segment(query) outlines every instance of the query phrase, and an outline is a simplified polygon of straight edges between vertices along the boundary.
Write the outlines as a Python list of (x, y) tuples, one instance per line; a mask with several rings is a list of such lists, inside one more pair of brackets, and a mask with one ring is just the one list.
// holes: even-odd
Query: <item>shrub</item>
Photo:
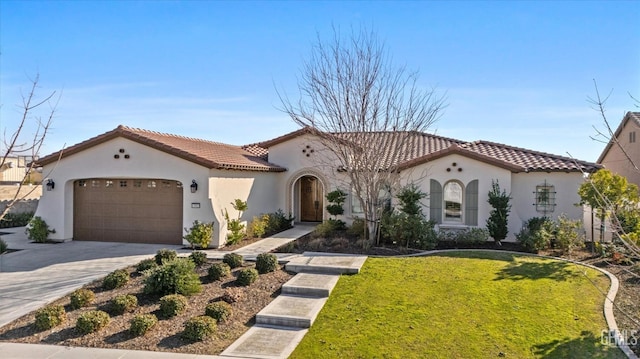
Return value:
[(230, 304), (224, 301), (217, 301), (206, 306), (205, 310), (205, 314), (210, 317), (216, 319), (217, 322), (225, 321), (229, 318), (232, 313), (232, 308)]
[(226, 289), (221, 297), (221, 299), (227, 303), (232, 304), (238, 302), (243, 299), (245, 294), (244, 293), (243, 289), (235, 287), (231, 287)]
[(263, 253), (256, 256), (256, 267), (257, 271), (261, 274), (276, 271), (278, 267), (278, 259), (276, 255), (271, 253)]
[(239, 254), (235, 253), (228, 253), (223, 256), (223, 262), (229, 265), (230, 268), (235, 268), (239, 267), (243, 265), (243, 256)]
[(359, 238), (363, 236), (365, 228), (365, 224), (364, 219), (360, 218), (355, 218), (352, 223), (350, 227), (347, 230), (347, 234), (354, 237)]
[(157, 265), (162, 265), (167, 262), (174, 261), (177, 257), (177, 252), (174, 250), (165, 249), (162, 249), (158, 250), (155, 256), (155, 261)]
[(268, 218), (266, 231), (265, 235), (270, 235), (276, 233), (292, 228), (291, 222), (295, 219), (291, 215), (285, 216), (284, 212), (280, 209), (276, 210), (278, 211), (267, 214)]
[(157, 268), (158, 266), (154, 258), (150, 258), (140, 261), (136, 266), (136, 271), (140, 273), (153, 269)]
[(265, 235), (268, 224), (269, 218), (269, 214), (264, 214), (260, 216), (254, 216), (252, 220), (249, 224), (247, 230), (247, 237), (254, 237), (261, 238)]
[(50, 329), (63, 323), (66, 319), (66, 313), (63, 306), (59, 305), (50, 305), (36, 311), (35, 316), (35, 322), (34, 324), (36, 329), (41, 331)]
[(227, 234), (227, 243), (232, 244), (236, 244), (246, 236), (245, 226), (240, 220), (242, 213), (248, 209), (247, 202), (243, 201), (239, 199), (235, 199), (235, 201), (231, 203), (233, 208), (238, 212), (237, 218), (231, 219), (230, 218), (227, 210), (225, 209), (224, 213), (224, 217), (227, 222), (227, 229), (231, 232)]
[(55, 233), (55, 229), (50, 229), (47, 223), (40, 217), (36, 216), (31, 219), (25, 229), (27, 233), (29, 239), (39, 243), (43, 243), (47, 241), (49, 234)]
[(187, 296), (198, 293), (202, 290), (201, 283), (195, 269), (195, 264), (190, 260), (186, 258), (179, 258), (172, 261), (168, 262), (152, 271), (148, 277), (144, 281), (144, 293), (149, 294), (156, 294), (160, 295), (173, 294), (181, 294)]
[(189, 242), (192, 248), (208, 248), (212, 238), (214, 229), (213, 230), (214, 222), (205, 223), (195, 220), (191, 228), (189, 229), (186, 228), (184, 229), (187, 233), (183, 238)]
[(227, 276), (230, 274), (230, 268), (228, 264), (219, 262), (217, 262), (212, 264), (210, 268), (208, 270), (208, 278), (211, 280), (215, 281)]
[(76, 322), (76, 329), (82, 334), (86, 334), (90, 333), (95, 332), (105, 327), (109, 324), (110, 320), (110, 316), (106, 312), (98, 310), (94, 310), (83, 313), (79, 316)]
[(82, 307), (89, 306), (93, 302), (95, 298), (95, 294), (91, 290), (85, 289), (78, 289), (71, 294), (70, 299), (70, 305), (72, 309), (78, 309)]
[(29, 212), (17, 213), (9, 212), (4, 216), (0, 222), (0, 228), (5, 228), (20, 227), (27, 226), (33, 217), (34, 212)]
[(459, 231), (453, 233), (453, 239), (456, 243), (463, 244), (481, 244), (486, 242), (489, 238), (489, 230), (482, 228), (469, 228)]
[(326, 207), (327, 210), (336, 220), (338, 215), (343, 215), (344, 211), (343, 205), (347, 197), (347, 193), (346, 193), (339, 189), (334, 190), (334, 191), (327, 193), (325, 197), (329, 203)]
[(338, 220), (331, 219), (324, 221), (316, 226), (313, 232), (313, 237), (320, 238), (320, 237), (325, 238), (329, 238), (335, 235), (335, 232), (346, 227), (345, 222)]
[(183, 295), (177, 294), (172, 294), (161, 297), (159, 303), (160, 305), (159, 310), (161, 315), (165, 318), (170, 318), (175, 316), (183, 312), (187, 307), (187, 299)]
[(213, 334), (214, 334), (217, 328), (217, 321), (209, 316), (199, 316), (190, 318), (185, 324), (185, 327), (181, 337), (193, 341), (201, 341)]
[(501, 190), (498, 181), (492, 181), (492, 188), (488, 195), (488, 202), (493, 208), (490, 213), (490, 215), (486, 222), (487, 229), (489, 230), (490, 236), (494, 239), (496, 243), (500, 243), (501, 240), (505, 239), (508, 233), (508, 215), (511, 209), (511, 204), (509, 203), (511, 199), (510, 195), (504, 190)]
[(556, 248), (561, 250), (565, 253), (570, 253), (575, 249), (584, 246), (584, 237), (582, 233), (582, 223), (578, 220), (572, 220), (566, 217), (567, 216), (563, 214), (558, 217), (558, 222), (556, 227), (554, 244)]
[(256, 281), (259, 275), (258, 271), (256, 269), (252, 268), (245, 268), (247, 269), (243, 269), (238, 272), (238, 276), (236, 280), (236, 283), (241, 286), (247, 286)]
[(546, 217), (533, 217), (526, 222), (524, 227), (516, 236), (517, 241), (520, 242), (525, 250), (535, 253), (550, 246), (554, 230), (554, 225), (552, 221)]
[(103, 279), (102, 286), (103, 289), (110, 290), (122, 287), (129, 281), (130, 276), (127, 270), (123, 269), (119, 269), (110, 273)]
[(153, 327), (157, 324), (158, 320), (156, 316), (152, 314), (143, 314), (141, 315), (137, 315), (130, 321), (130, 325), (129, 332), (135, 336), (139, 336), (143, 335)]
[(8, 245), (4, 240), (0, 239), (0, 255), (8, 250)]
[(137, 307), (138, 303), (137, 297), (130, 295), (118, 295), (110, 301), (109, 308), (110, 312), (114, 315), (120, 315), (126, 312), (131, 312)]
[(405, 213), (395, 211), (391, 213), (384, 215), (381, 221), (381, 228), (382, 234), (386, 241), (397, 245), (426, 250), (430, 250), (436, 247), (438, 240), (438, 235), (434, 228), (436, 223), (427, 219), (422, 215), (409, 215)]
[(189, 259), (197, 266), (201, 266), (207, 263), (207, 256), (205, 252), (199, 251), (195, 251), (190, 254)]

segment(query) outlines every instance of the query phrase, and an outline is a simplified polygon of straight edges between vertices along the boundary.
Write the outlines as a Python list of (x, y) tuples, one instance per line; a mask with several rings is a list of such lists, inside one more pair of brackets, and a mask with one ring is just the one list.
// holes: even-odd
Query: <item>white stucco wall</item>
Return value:
[[(176, 180), (183, 183), (183, 227), (189, 228), (194, 220), (209, 221), (214, 218), (208, 188), (209, 169), (193, 163), (123, 138), (117, 138), (64, 158), (58, 162), (43, 167), (43, 175), (55, 181), (55, 190), (43, 192), (36, 214), (41, 217), (57, 232), (50, 235), (50, 239), (63, 240), (73, 239), (73, 182), (78, 179), (95, 178), (140, 178)], [(189, 187), (193, 179), (200, 185), (197, 193), (191, 193)], [(200, 203), (200, 208), (192, 208), (192, 203)], [(114, 159), (114, 154), (120, 154), (119, 159)], [(123, 154), (128, 154), (131, 158), (125, 159)], [(119, 149), (124, 149), (125, 153), (119, 153)]]

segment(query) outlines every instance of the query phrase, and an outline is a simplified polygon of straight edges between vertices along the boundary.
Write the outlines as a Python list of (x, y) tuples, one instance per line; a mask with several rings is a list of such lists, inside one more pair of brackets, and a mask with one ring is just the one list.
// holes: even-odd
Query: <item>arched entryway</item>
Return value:
[(324, 198), (322, 182), (316, 176), (305, 175), (298, 179), (300, 214), (300, 220), (303, 222), (320, 222), (323, 220), (324, 204), (323, 198)]

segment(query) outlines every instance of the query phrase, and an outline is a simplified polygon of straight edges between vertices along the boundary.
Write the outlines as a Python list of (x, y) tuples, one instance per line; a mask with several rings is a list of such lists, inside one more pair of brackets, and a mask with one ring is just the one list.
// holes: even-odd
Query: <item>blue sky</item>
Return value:
[(62, 91), (56, 118), (42, 154), (47, 154), (115, 128), (118, 124), (239, 145), (270, 139), (298, 128), (282, 111), (275, 88), (297, 97), (296, 78), (317, 34), (326, 39), (332, 35), (332, 26), (344, 29), (364, 27), (373, 28), (384, 41), (395, 63), (420, 71), (420, 86), (435, 87), (447, 97), (448, 106), (432, 130), (436, 134), (468, 141), (481, 139), (594, 161), (605, 146), (590, 139), (603, 122), (586, 99), (595, 96), (594, 79), (603, 95), (611, 93), (606, 114), (615, 127), (627, 110), (640, 111), (628, 93), (640, 99), (640, 1), (577, 2), (387, 2), (289, 1), (285, 2), (151, 1), (0, 1), (0, 128), (11, 131), (19, 118), (20, 93), (28, 89), (30, 77), (40, 73), (40, 96), (54, 90)]

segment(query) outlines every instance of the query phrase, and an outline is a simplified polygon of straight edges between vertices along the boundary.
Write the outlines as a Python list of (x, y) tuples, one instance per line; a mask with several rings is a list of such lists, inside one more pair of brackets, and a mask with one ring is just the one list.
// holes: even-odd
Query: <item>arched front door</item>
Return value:
[(318, 178), (311, 176), (304, 176), (300, 178), (300, 211), (301, 221), (306, 222), (320, 222), (323, 218), (323, 193), (322, 186)]

